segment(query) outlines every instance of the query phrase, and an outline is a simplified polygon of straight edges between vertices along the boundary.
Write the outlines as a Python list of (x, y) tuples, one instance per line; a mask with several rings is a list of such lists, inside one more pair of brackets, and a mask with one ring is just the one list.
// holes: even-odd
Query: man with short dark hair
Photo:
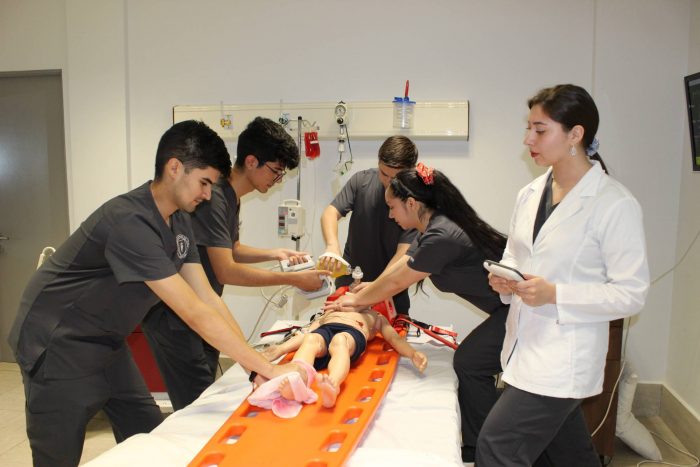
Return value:
[[(326, 245), (326, 251), (340, 256), (340, 248), (338, 238), (338, 221), (352, 211), (343, 257), (352, 267), (359, 266), (363, 270), (363, 281), (373, 281), (382, 273), (387, 266), (404, 256), (417, 232), (413, 230), (405, 231), (390, 218), (384, 195), (385, 190), (391, 180), (400, 170), (415, 167), (418, 156), (417, 147), (408, 137), (397, 135), (386, 139), (378, 151), (378, 168), (365, 170), (354, 174), (323, 213), (321, 219), (321, 226)], [(408, 314), (410, 303), (408, 292), (404, 290), (393, 297), (397, 313)], [(325, 256), (321, 265), (334, 271), (339, 265), (337, 261)], [(335, 280), (337, 286), (349, 285), (352, 280), (351, 276), (342, 276)]]
[(81, 456), (87, 422), (102, 408), (110, 420), (117, 443), (136, 433), (149, 432), (162, 421), (162, 416), (129, 352), (125, 339), (155, 303), (162, 299), (190, 326), (214, 346), (228, 353), (245, 368), (268, 378), (297, 369), (291, 366), (275, 367), (247, 345), (239, 327), (222, 300), (211, 288), (200, 264), (188, 212), (210, 197), (212, 184), (223, 174), (228, 175), (232, 163), (222, 139), (202, 122), (187, 121), (173, 125), (162, 137), (157, 150), (155, 180), (106, 202), (92, 214), (81, 225), (36, 272), (27, 285), (9, 339), (22, 373), (26, 400), (27, 431), (35, 466), (77, 466)]
[[(244, 264), (287, 259), (292, 263), (303, 262), (303, 253), (281, 248), (263, 249), (242, 244), (239, 239), (239, 215), (241, 198), (254, 191), (265, 193), (277, 183), (281, 182), (286, 170), (296, 168), (299, 162), (299, 152), (295, 142), (282, 126), (268, 118), (256, 117), (238, 137), (236, 161), (230, 175), (213, 186), (211, 200), (199, 205), (192, 215), (192, 223), (202, 264), (213, 289), (221, 296), (225, 284), (244, 286), (292, 285), (305, 290), (317, 290), (323, 285), (320, 275), (328, 272), (315, 269), (296, 272), (283, 272), (260, 269)], [(152, 309), (142, 323), (142, 328), (148, 340), (166, 384), (173, 409), (178, 410), (193, 402), (215, 379), (219, 356), (219, 351), (208, 344), (165, 304), (159, 304)]]

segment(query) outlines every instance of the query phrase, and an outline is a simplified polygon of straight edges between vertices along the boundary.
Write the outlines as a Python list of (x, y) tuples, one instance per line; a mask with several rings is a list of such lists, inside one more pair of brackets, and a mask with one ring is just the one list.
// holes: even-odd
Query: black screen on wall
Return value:
[(691, 144), (691, 152), (693, 171), (700, 171), (700, 72), (684, 77), (688, 110), (689, 120), (689, 125)]

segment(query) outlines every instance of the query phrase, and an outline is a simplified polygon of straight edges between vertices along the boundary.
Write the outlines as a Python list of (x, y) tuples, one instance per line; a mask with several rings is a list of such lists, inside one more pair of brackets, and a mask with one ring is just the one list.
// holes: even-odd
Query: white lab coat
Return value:
[(597, 161), (593, 166), (559, 204), (543, 225), (533, 246), (533, 229), (538, 207), (549, 172), (535, 180), (519, 192), (511, 222), (509, 238), (502, 261), (526, 273), (540, 276), (556, 285), (556, 303), (535, 307), (528, 306), (516, 295), (501, 297), (510, 306), (501, 360), (504, 371), (503, 380), (513, 386), (529, 392), (552, 397), (582, 399), (602, 392), (610, 321), (635, 314), (642, 308), (649, 285), (649, 278), (641, 209), (637, 201), (625, 187), (604, 173)]

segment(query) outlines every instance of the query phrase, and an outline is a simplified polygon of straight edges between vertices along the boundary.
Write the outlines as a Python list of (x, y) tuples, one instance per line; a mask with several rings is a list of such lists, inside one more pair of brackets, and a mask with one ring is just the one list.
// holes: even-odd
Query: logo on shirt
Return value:
[(189, 248), (190, 242), (188, 237), (182, 234), (178, 234), (176, 237), (177, 252), (178, 258), (183, 259), (187, 256)]

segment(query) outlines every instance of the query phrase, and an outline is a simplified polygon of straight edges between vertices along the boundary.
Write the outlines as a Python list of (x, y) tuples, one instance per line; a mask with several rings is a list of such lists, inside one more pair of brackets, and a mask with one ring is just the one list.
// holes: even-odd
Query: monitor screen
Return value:
[(700, 171), (700, 72), (684, 77), (688, 110), (689, 122), (689, 128), (691, 144), (691, 152), (693, 171)]

